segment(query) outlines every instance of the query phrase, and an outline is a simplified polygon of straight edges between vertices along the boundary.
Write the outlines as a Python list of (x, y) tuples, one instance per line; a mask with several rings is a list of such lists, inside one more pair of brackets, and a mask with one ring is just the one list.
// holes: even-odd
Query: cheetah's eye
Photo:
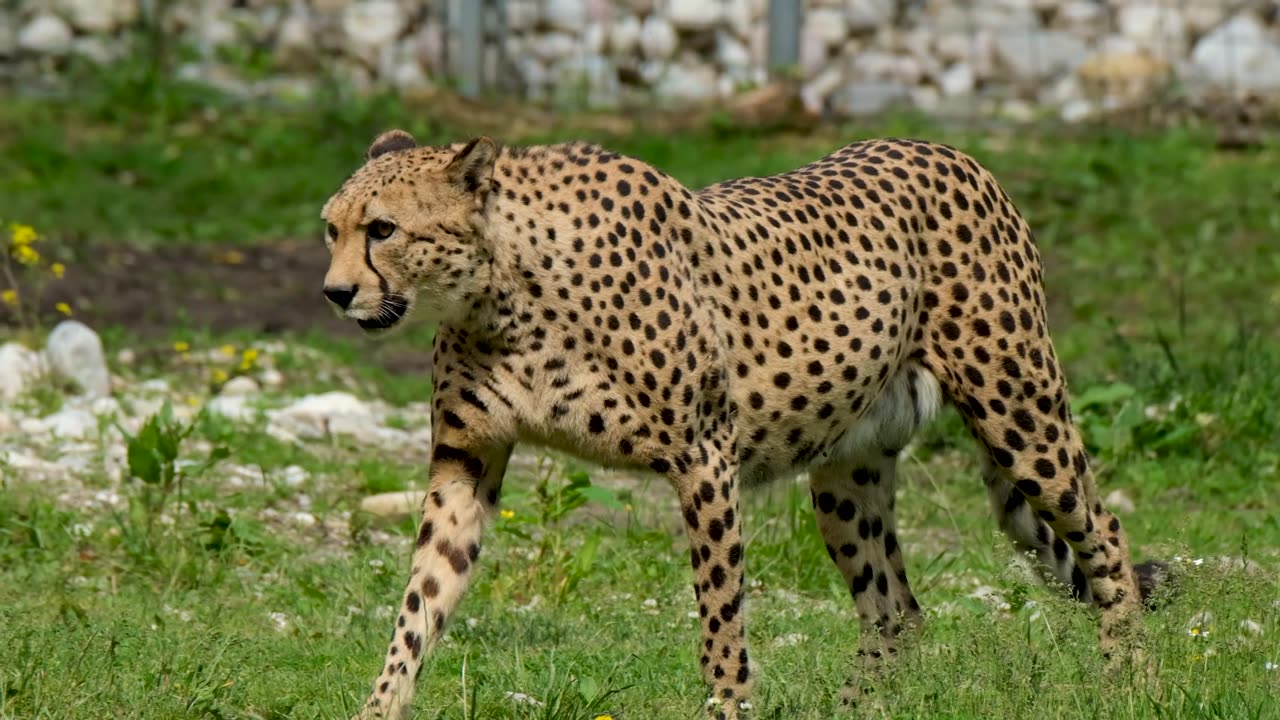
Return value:
[(338, 236), (339, 232), (337, 227), (332, 222), (327, 225), (327, 233), (330, 239), (336, 240)]
[(394, 224), (383, 220), (376, 220), (369, 224), (367, 231), (369, 237), (376, 240), (383, 240), (389, 237), (395, 231), (396, 227)]

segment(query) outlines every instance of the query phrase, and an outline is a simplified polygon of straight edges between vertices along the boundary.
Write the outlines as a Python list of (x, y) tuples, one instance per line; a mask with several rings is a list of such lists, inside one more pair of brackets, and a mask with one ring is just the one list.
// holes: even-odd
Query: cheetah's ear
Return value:
[(497, 145), (489, 137), (481, 136), (472, 140), (456, 154), (445, 169), (446, 176), (453, 182), (469, 193), (475, 193), (488, 190), (494, 173), (494, 167), (498, 153)]
[(413, 136), (404, 130), (394, 129), (378, 135), (366, 152), (366, 162), (387, 153), (411, 149), (417, 147), (417, 143)]

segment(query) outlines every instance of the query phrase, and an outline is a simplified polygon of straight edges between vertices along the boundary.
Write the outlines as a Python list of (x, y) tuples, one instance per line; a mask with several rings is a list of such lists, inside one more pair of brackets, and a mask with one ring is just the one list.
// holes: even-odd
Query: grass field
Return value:
[[(1276, 511), (1280, 375), (1280, 147), (1225, 154), (1195, 132), (984, 135), (902, 121), (891, 126), (831, 128), (802, 137), (716, 132), (591, 137), (672, 171), (689, 185), (787, 169), (862, 136), (906, 134), (950, 141), (991, 167), (1034, 226), (1046, 260), (1052, 326), (1103, 488), (1131, 499), (1137, 510), (1122, 513), (1138, 557), (1178, 558), (1180, 592), (1146, 619), (1157, 682), (1101, 676), (1092, 615), (1029, 581), (993, 525), (968, 437), (951, 411), (923, 434), (906, 460), (898, 505), (909, 574), (929, 620), (878, 687), (880, 702), (851, 716), (910, 718), (1280, 718), (1280, 585), (1280, 523)], [(340, 438), (303, 443), (276, 440), (256, 424), (200, 416), (180, 455), (195, 462), (224, 447), (229, 456), (168, 493), (135, 481), (122, 483), (93, 463), (48, 483), (0, 464), (0, 718), (345, 718), (356, 709), (378, 668), (408, 559), (414, 522), (377, 519), (358, 512), (363, 495), (424, 484), (426, 447), (377, 450)], [(557, 457), (513, 471), (471, 592), (421, 677), (417, 718), (695, 719), (704, 696), (697, 670), (697, 623), (679, 514), (661, 480), (621, 477)], [(72, 267), (85, 294), (110, 253), (169, 251), (164, 272), (200, 274), (207, 252), (263, 252), (292, 241), (323, 271), (318, 206), (356, 164), (376, 131), (403, 125), (425, 140), (455, 140), (469, 131), (462, 123), (384, 99), (256, 109), (181, 87), (138, 98), (108, 87), (68, 101), (15, 99), (0, 110), (0, 221), (30, 223), (45, 236), (41, 249)], [(857, 647), (852, 605), (819, 540), (803, 485), (781, 483), (751, 498), (746, 512), (749, 637), (762, 670), (754, 718), (828, 719)], [(313, 277), (298, 279), (293, 324), (274, 335), (288, 347), (271, 358), (287, 382), (262, 394), (266, 404), (339, 387), (396, 404), (427, 400), (427, 379), (384, 362), (388, 351), (331, 325)], [(199, 350), (263, 342), (257, 331), (180, 319), (142, 332), (102, 296), (82, 312), (103, 333), (115, 371), (132, 383), (163, 377), (176, 398), (208, 399), (209, 379), (171, 349), (176, 340)], [(159, 278), (153, 302), (190, 309), (263, 303), (249, 282), (230, 294), (183, 279)], [(19, 416), (51, 411), (60, 400), (48, 388), (14, 406)], [(399, 355), (424, 353), (429, 327), (394, 341)], [(606, 490), (577, 508), (585, 479)], [(35, 450), (56, 463), (62, 450), (46, 443)], [(113, 360), (126, 347), (140, 358), (131, 365)], [(0, 338), (39, 336), (10, 326)]]

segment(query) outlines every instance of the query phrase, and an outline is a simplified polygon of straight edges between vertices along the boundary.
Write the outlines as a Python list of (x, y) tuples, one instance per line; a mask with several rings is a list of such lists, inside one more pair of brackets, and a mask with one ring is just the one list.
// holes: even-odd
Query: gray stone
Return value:
[(110, 378), (100, 338), (92, 329), (77, 320), (69, 319), (61, 322), (51, 331), (47, 339), (45, 352), (51, 369), (56, 375), (72, 381), (86, 394), (92, 397), (104, 397), (110, 394)]
[(206, 403), (205, 408), (208, 412), (233, 421), (249, 423), (256, 419), (258, 415), (257, 409), (251, 406), (249, 402), (250, 398), (245, 395), (234, 394), (232, 395), (220, 395), (211, 399)]
[(881, 113), (896, 105), (905, 103), (910, 97), (910, 87), (900, 83), (888, 81), (859, 81), (845, 84), (837, 89), (831, 97), (832, 109), (841, 114), (850, 117), (868, 116)]
[(108, 33), (136, 19), (138, 12), (137, 0), (59, 0), (58, 5), (64, 15), (76, 29), (88, 33)]
[(678, 103), (702, 102), (715, 97), (717, 93), (717, 76), (714, 68), (700, 63), (690, 62), (669, 65), (663, 76), (658, 80), (655, 91), (660, 98)]
[(343, 14), (342, 27), (349, 41), (359, 54), (383, 47), (395, 40), (405, 28), (406, 19), (400, 5), (393, 0), (370, 0), (347, 6)]
[(381, 517), (393, 519), (399, 519), (418, 515), (426, 495), (426, 491), (416, 490), (383, 493), (366, 497), (361, 500), (360, 509), (364, 512)]
[(1087, 57), (1088, 49), (1083, 40), (1064, 32), (1049, 30), (1031, 30), (1024, 33), (997, 33), (993, 37), (996, 56), (1003, 66), (1011, 72), (1017, 79), (1028, 82), (1038, 82), (1055, 74), (1072, 70)]
[(943, 96), (952, 97), (967, 95), (974, 90), (976, 78), (972, 65), (961, 62), (953, 65), (942, 72), (937, 79), (938, 86)]
[(643, 53), (646, 58), (658, 60), (669, 58), (675, 51), (677, 44), (677, 36), (674, 28), (670, 22), (660, 16), (652, 15), (645, 19), (641, 27), (640, 45)]
[(666, 18), (677, 28), (688, 30), (705, 30), (713, 28), (724, 19), (724, 4), (718, 0), (669, 0), (666, 9)]
[(849, 29), (857, 31), (866, 31), (875, 30), (891, 21), (896, 9), (896, 0), (844, 0), (844, 11)]
[(0, 399), (12, 400), (30, 389), (31, 385), (46, 371), (46, 363), (41, 354), (15, 342), (10, 342), (0, 345)]
[(46, 431), (61, 439), (78, 439), (90, 437), (98, 432), (98, 419), (90, 411), (79, 408), (66, 408), (42, 419), (42, 423)]
[(805, 12), (804, 23), (811, 31), (811, 36), (829, 47), (837, 45), (844, 40), (848, 32), (848, 26), (844, 10), (840, 8), (828, 7), (819, 7)]
[(1172, 58), (1185, 56), (1188, 41), (1186, 23), (1180, 10), (1167, 4), (1139, 3), (1124, 6), (1118, 9), (1117, 22), (1121, 35), (1134, 40), (1139, 47), (1161, 58)]
[(625, 15), (618, 19), (609, 27), (608, 40), (608, 47), (613, 54), (626, 56), (634, 53), (639, 48), (642, 30), (642, 23), (635, 15)]
[(556, 29), (572, 33), (583, 31), (588, 19), (587, 4), (585, 0), (546, 0), (544, 7), (544, 17), (550, 26)]
[(1244, 93), (1266, 93), (1280, 90), (1280, 41), (1251, 14), (1243, 13), (1234, 17), (1199, 40), (1191, 54), (1190, 63), (1195, 75), (1217, 88)]
[(380, 428), (372, 411), (366, 404), (351, 394), (343, 392), (330, 392), (304, 397), (285, 408), (272, 413), (269, 426), (302, 439), (320, 439), (332, 435), (345, 434), (364, 439), (375, 439)]
[(43, 13), (35, 16), (18, 31), (17, 41), (18, 47), (24, 51), (47, 54), (59, 54), (67, 52), (71, 47), (73, 36), (72, 30), (66, 22), (56, 15)]

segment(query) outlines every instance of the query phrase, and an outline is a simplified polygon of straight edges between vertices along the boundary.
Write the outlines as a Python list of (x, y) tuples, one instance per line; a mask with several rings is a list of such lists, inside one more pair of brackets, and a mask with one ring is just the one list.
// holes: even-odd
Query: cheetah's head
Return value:
[(356, 320), (367, 333), (380, 334), (392, 330), (412, 311), (432, 322), (450, 322), (464, 316), (487, 285), (489, 253), (483, 239), (484, 207), (491, 188), (498, 147), (487, 137), (476, 138), (464, 146), (420, 147), (406, 131), (392, 130), (378, 136), (367, 151), (365, 162), (326, 203), (320, 216), (326, 223), (326, 242), (332, 257), (322, 290), (340, 316)]

